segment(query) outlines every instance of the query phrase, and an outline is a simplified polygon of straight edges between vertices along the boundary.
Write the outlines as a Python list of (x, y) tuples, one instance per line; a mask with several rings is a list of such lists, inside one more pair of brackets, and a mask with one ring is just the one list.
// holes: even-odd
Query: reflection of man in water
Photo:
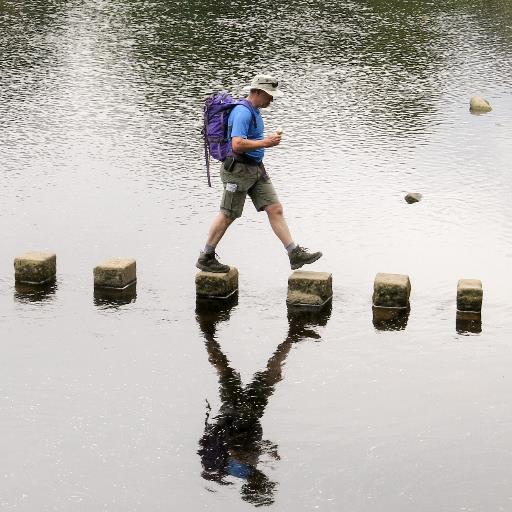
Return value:
[(219, 413), (210, 423), (208, 410), (203, 437), (199, 441), (199, 453), (203, 468), (202, 477), (226, 485), (225, 477), (230, 476), (245, 480), (241, 491), (243, 499), (255, 505), (268, 505), (274, 502), (273, 496), (277, 483), (270, 480), (258, 467), (260, 458), (266, 455), (278, 461), (277, 446), (263, 439), (261, 420), (269, 398), (272, 394), (276, 383), (282, 379), (282, 367), (293, 343), (305, 338), (320, 338), (317, 333), (306, 328), (306, 322), (290, 319), (288, 336), (278, 347), (268, 362), (265, 369), (256, 373), (250, 383), (244, 386), (238, 372), (232, 368), (215, 337), (216, 325), (221, 321), (229, 319), (229, 311), (198, 314), (197, 318), (205, 339), (210, 362), (216, 369), (219, 377), (221, 405)]

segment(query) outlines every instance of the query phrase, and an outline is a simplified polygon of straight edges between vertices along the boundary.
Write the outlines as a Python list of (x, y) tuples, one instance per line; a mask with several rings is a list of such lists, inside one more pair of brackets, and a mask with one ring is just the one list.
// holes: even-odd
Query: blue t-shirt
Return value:
[[(256, 119), (256, 127), (254, 124), (252, 112), (245, 105), (236, 105), (230, 113), (228, 120), (228, 126), (229, 142), (231, 145), (231, 137), (241, 137), (245, 139), (256, 140), (262, 140), (264, 137), (264, 125), (262, 117), (258, 109), (253, 109)], [(264, 153), (264, 148), (260, 148), (251, 151), (245, 152), (245, 155), (259, 162), (263, 161)]]

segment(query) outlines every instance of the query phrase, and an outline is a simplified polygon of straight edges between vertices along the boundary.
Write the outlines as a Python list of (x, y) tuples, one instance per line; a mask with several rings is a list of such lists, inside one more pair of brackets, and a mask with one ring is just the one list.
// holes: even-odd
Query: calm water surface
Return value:
[[(0, 0), (0, 316), (2, 357), (0, 363), (0, 509), (23, 511), (150, 511), (189, 510), (240, 511), (263, 505), (275, 510), (377, 511), (506, 511), (512, 507), (511, 309), (512, 7), (510, 1), (448, 0), (443, 2), (298, 0), (293, 2), (118, 0)], [(263, 215), (253, 211), (251, 203), (218, 248), (223, 260), (240, 269), (240, 295), (237, 302), (215, 311), (195, 302), (194, 263), (219, 202), (221, 187), (215, 165), (213, 189), (207, 188), (199, 129), (203, 96), (216, 88), (238, 92), (260, 70), (277, 75), (286, 96), (264, 112), (267, 129), (284, 126), (283, 144), (269, 151), (266, 161), (296, 240), (325, 254), (311, 269), (334, 273), (334, 302), (322, 316), (290, 316), (284, 304), (289, 270), (286, 256)], [(410, 316), (383, 325), (372, 317), (371, 290), (376, 272), (408, 273), (413, 285)], [(92, 267), (111, 256), (135, 257), (138, 265), (137, 295), (116, 301), (93, 296)], [(12, 260), (29, 249), (55, 251), (58, 256), (58, 280), (52, 288), (32, 293), (14, 287)], [(481, 323), (456, 324), (455, 293), (458, 278), (481, 278), (485, 297)], [(474, 93), (489, 99), (494, 111), (481, 117), (469, 114), (467, 101)], [(408, 206), (402, 198), (409, 191), (422, 192), (424, 201)]]

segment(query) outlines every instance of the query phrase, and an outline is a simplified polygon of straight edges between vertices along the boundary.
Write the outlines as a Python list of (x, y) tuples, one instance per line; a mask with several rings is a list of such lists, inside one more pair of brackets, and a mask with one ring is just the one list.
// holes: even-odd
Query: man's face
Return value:
[(262, 90), (258, 90), (259, 108), (264, 108), (268, 107), (273, 100), (272, 96), (266, 92)]

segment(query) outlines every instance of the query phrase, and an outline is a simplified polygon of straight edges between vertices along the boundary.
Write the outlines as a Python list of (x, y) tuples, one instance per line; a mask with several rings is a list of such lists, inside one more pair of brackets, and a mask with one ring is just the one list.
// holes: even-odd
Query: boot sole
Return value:
[(218, 273), (228, 273), (230, 269), (229, 265), (227, 269), (228, 270), (215, 270), (208, 267), (204, 265), (197, 263), (195, 264), (196, 268), (205, 272)]
[(312, 258), (310, 260), (299, 263), (298, 263), (291, 265), (291, 269), (294, 270), (296, 270), (300, 268), (305, 265), (310, 264), (315, 262), (322, 257), (323, 254), (321, 252), (319, 255)]

